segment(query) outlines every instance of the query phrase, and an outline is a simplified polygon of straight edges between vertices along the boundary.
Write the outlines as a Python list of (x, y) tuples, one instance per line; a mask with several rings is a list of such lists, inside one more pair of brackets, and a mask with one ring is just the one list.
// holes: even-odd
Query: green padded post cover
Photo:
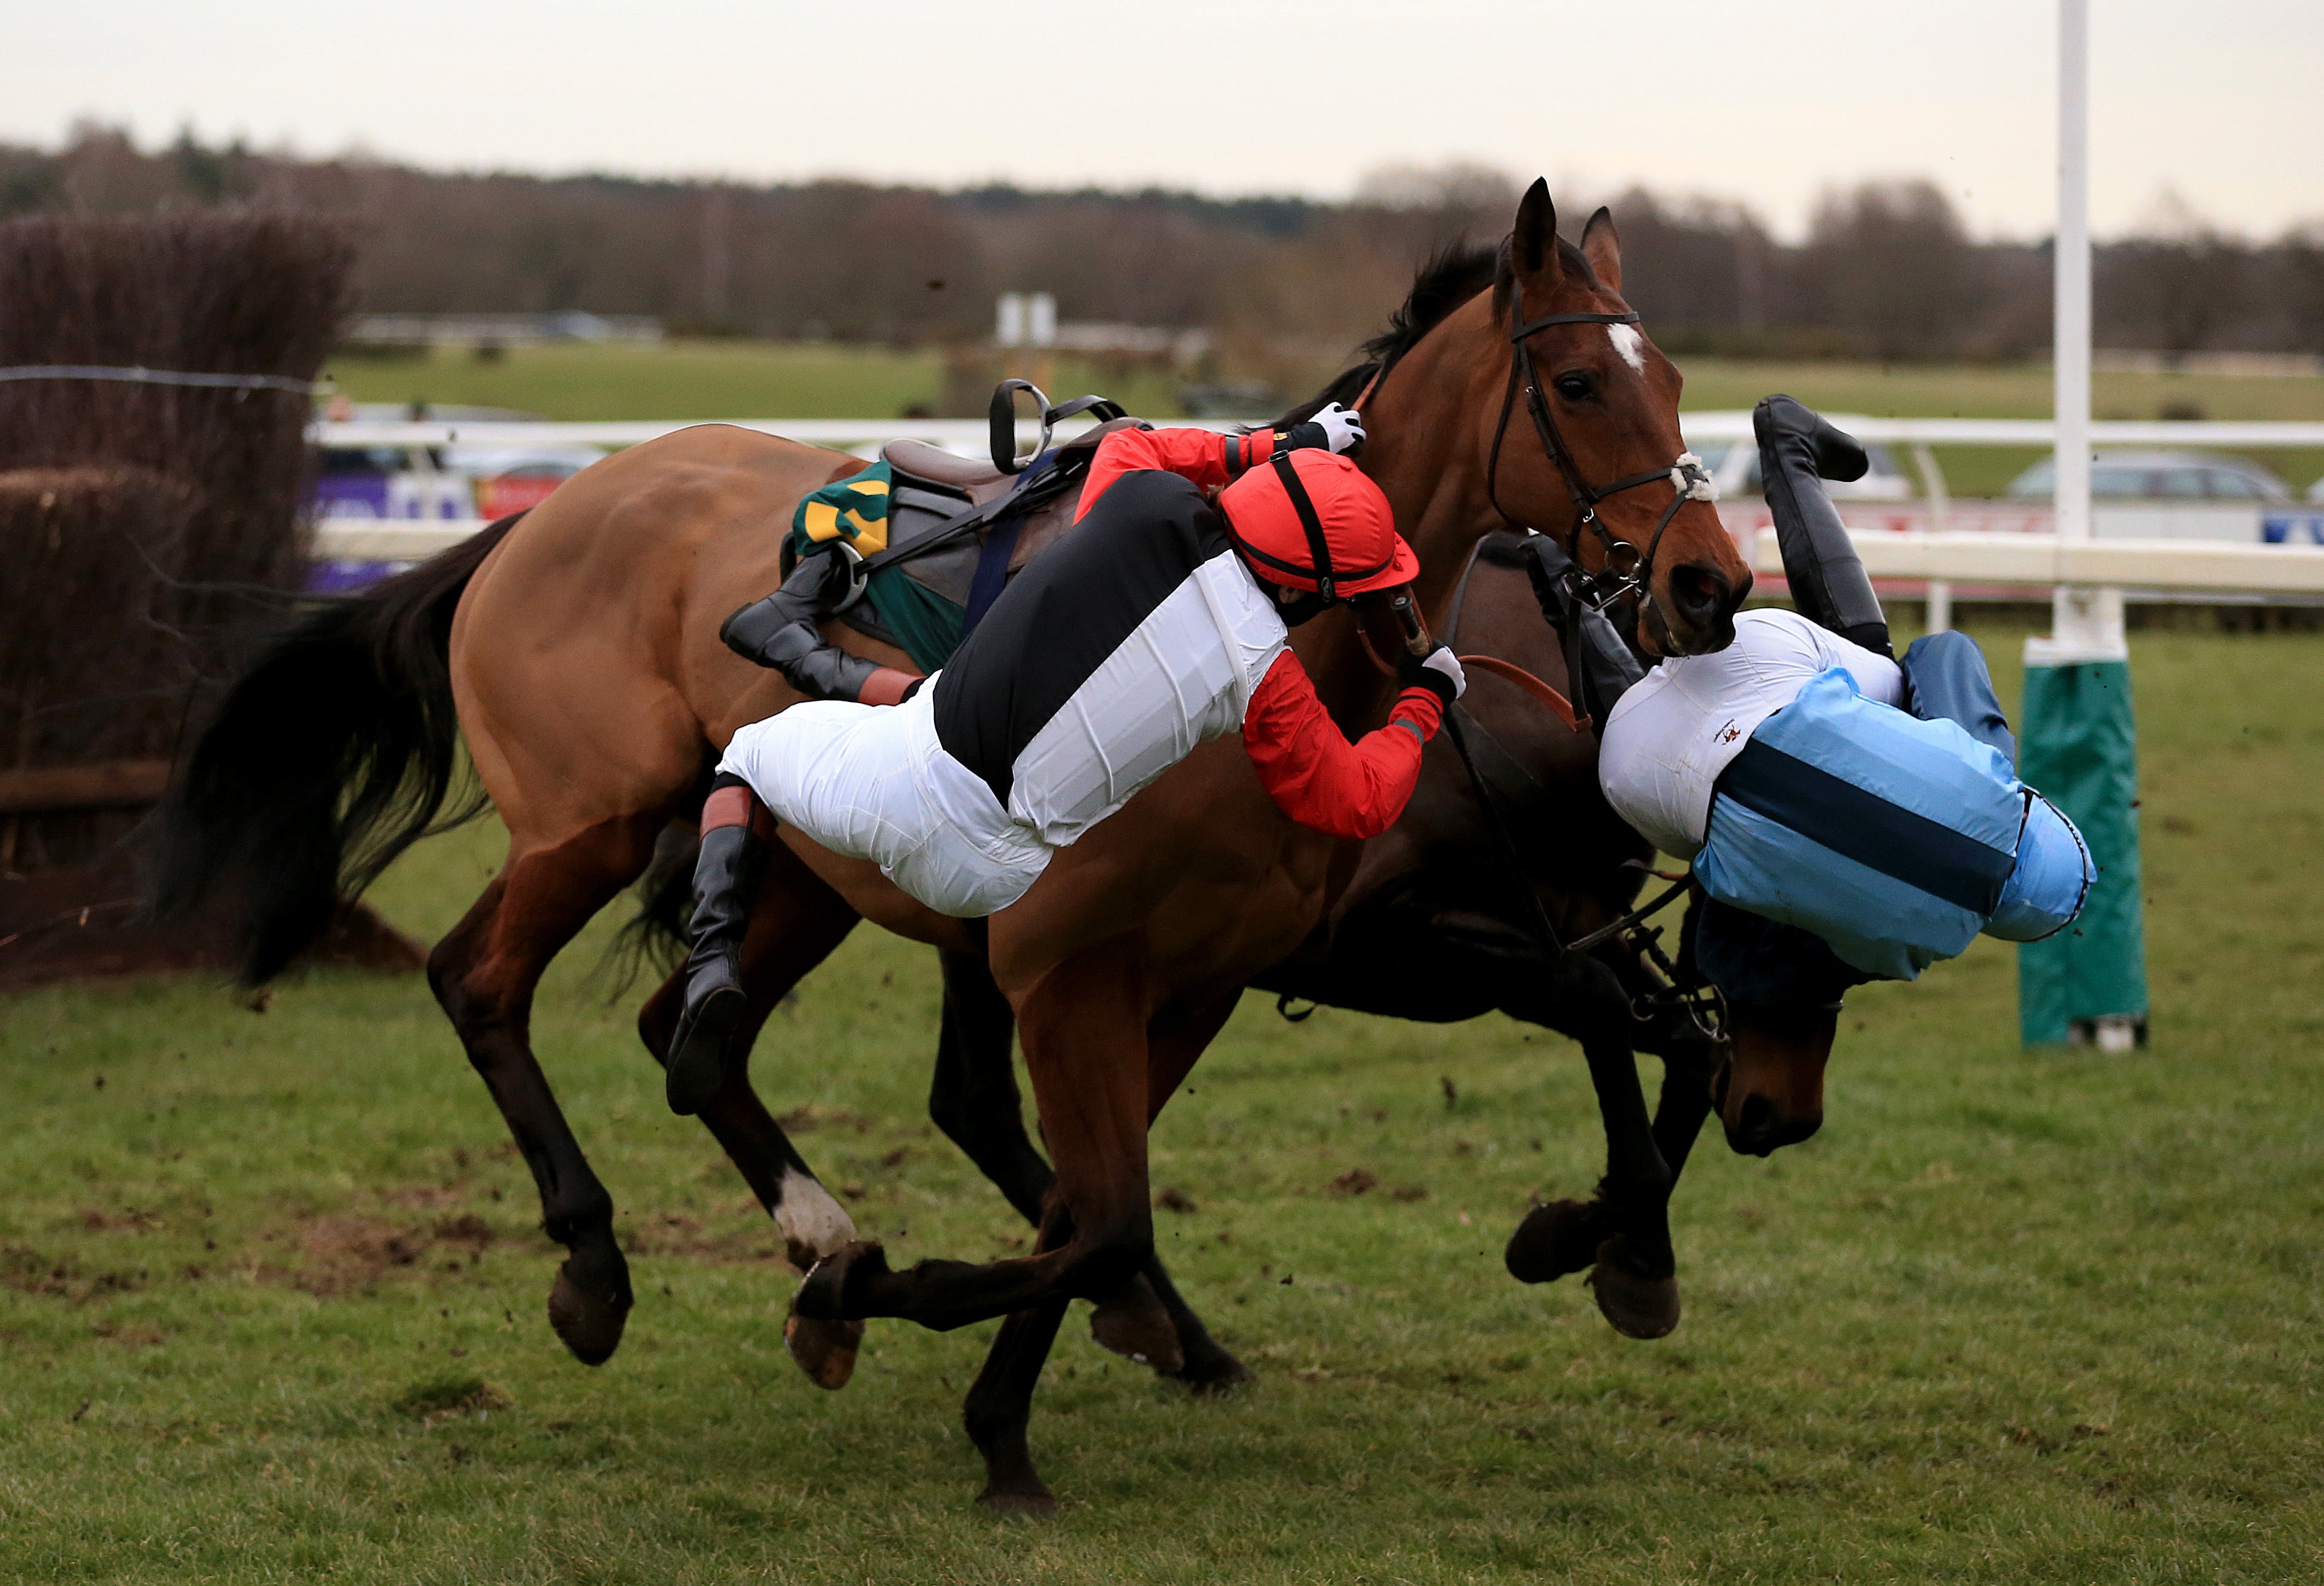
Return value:
[(2122, 660), (2089, 660), (2025, 669), (2017, 772), (2023, 780), (2048, 797), (2075, 822), (2090, 847), (2098, 875), (2081, 917), (2063, 933), (2019, 947), (2019, 992), (2022, 1040), (2028, 1045), (2065, 1043), (2074, 1021), (2124, 1015), (2144, 1019), (2148, 1008), (2144, 954), (2134, 713), (2128, 663)]

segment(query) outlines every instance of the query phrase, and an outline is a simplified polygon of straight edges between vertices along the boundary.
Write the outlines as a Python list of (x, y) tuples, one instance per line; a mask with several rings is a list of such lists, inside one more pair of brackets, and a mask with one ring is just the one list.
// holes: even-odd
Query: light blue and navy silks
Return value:
[[(1827, 997), (1861, 976), (1912, 980), (1932, 962), (1959, 954), (1981, 929), (2022, 941), (2061, 928), (2079, 908), (2090, 875), (2088, 855), (2069, 821), (2015, 778), (2007, 752), (2013, 745), (1974, 643), (1956, 634), (1920, 641), (1904, 661), (1917, 715), (1864, 699), (1844, 667), (1815, 677), (1791, 704), (1765, 721), (1720, 779), (1696, 873), (1712, 899), (1769, 922), (1812, 932), (1852, 974), (1822, 992)], [(1741, 989), (1722, 979), (1750, 980), (1747, 960), (1783, 945), (1786, 933), (1756, 932), (1757, 942), (1721, 941), (1716, 927), (1697, 945), (1705, 968), (1732, 998)]]

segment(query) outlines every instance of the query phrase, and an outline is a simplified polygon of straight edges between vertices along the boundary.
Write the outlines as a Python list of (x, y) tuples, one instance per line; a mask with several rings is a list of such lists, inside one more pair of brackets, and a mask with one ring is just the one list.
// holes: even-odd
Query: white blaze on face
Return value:
[(856, 1231), (848, 1213), (815, 1178), (787, 1166), (779, 1183), (779, 1200), (772, 1214), (779, 1230), (789, 1246), (811, 1251), (816, 1258), (827, 1256), (856, 1240)]
[(1606, 328), (1611, 342), (1619, 355), (1636, 372), (1644, 373), (1643, 337), (1635, 327), (1619, 323), (1608, 325)]

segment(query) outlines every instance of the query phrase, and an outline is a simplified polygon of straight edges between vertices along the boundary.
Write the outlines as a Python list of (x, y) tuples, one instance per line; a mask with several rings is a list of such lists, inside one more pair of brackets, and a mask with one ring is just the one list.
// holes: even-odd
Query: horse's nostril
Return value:
[(1786, 1142), (1771, 1102), (1766, 1096), (1755, 1094), (1745, 1099), (1735, 1124), (1729, 1131), (1730, 1146), (1738, 1152), (1764, 1157)]
[(1723, 573), (1714, 567), (1689, 565), (1674, 568), (1669, 579), (1672, 600), (1680, 615), (1696, 627), (1707, 627), (1720, 619), (1729, 607), (1733, 593), (1731, 586)]

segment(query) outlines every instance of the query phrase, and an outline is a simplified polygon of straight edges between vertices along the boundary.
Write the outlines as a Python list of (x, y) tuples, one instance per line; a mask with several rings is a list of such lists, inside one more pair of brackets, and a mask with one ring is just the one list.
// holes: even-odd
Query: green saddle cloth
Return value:
[[(812, 493), (800, 502), (788, 536), (793, 561), (839, 540), (868, 559), (887, 549), (892, 467), (883, 460), (857, 474)], [(896, 636), (920, 671), (932, 674), (946, 663), (964, 638), (964, 609), (913, 580), (905, 564), (879, 568), (871, 575), (863, 598), (876, 620)]]

